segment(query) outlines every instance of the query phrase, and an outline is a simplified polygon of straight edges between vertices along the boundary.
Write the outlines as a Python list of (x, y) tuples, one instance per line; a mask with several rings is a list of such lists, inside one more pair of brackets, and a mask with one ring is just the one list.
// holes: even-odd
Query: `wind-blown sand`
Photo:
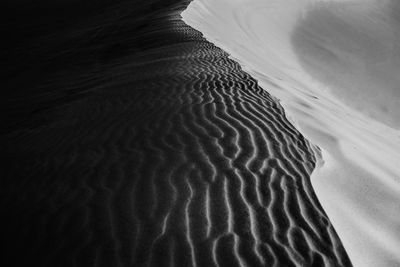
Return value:
[(314, 144), (321, 148), (321, 156), (317, 163), (318, 167), (313, 173), (312, 182), (318, 197), (337, 230), (353, 264), (357, 266), (400, 266), (399, 250), (400, 244), (399, 220), (400, 206), (400, 132), (399, 85), (400, 57), (399, 36), (400, 22), (398, 1), (242, 1), (220, 0), (208, 1), (198, 0), (193, 2), (183, 14), (185, 22), (204, 33), (206, 38), (231, 54), (252, 75), (256, 78), (262, 87), (280, 100), (292, 123)]
[(264, 266), (351, 266), (350, 261), (331, 223), (319, 204), (310, 183), (310, 175), (315, 165), (315, 156), (309, 143), (288, 121), (280, 104), (223, 51), (205, 40), (199, 32), (186, 25), (179, 15), (188, 2), (162, 0), (107, 3), (95, 9), (72, 2), (50, 10), (37, 7), (31, 15), (29, 5), (21, 17), (10, 18), (8, 30), (16, 35), (4, 56), (8, 61), (2, 103), (3, 129), (1, 133), (1, 193), (0, 204), (3, 226), (0, 233), (7, 246), (1, 259), (1, 266)]

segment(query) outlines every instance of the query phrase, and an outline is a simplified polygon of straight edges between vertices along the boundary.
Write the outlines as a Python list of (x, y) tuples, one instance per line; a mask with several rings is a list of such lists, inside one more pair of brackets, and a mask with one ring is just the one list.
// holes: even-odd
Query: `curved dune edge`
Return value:
[[(68, 19), (57, 34), (47, 32), (23, 43), (14, 56), (24, 57), (21, 51), (29, 51), (30, 58), (11, 70), (10, 91), (29, 85), (28, 92), (17, 92), (7, 105), (10, 125), (1, 133), (2, 183), (0, 190), (0, 209), (5, 226), (0, 229), (2, 238), (6, 241), (5, 257), (0, 257), (1, 266), (94, 266), (194, 266), (216, 267), (223, 266), (352, 266), (342, 244), (312, 189), (310, 175), (315, 166), (314, 149), (287, 119), (281, 105), (221, 49), (206, 41), (200, 33), (184, 23), (178, 13), (186, 7), (186, 1), (149, 0), (111, 5), (77, 23)], [(47, 23), (35, 30), (46, 29)]]
[[(359, 50), (368, 52), (375, 51), (376, 57), (372, 60), (379, 61), (386, 48), (378, 43), (395, 43), (390, 27), (397, 28), (389, 24), (400, 20), (380, 22), (380, 18), (395, 7), (395, 1), (383, 1), (377, 4), (373, 0), (361, 4), (356, 1), (335, 1), (331, 4), (326, 1), (226, 1), (222, 0), (208, 1), (197, 0), (193, 2), (183, 14), (185, 22), (202, 32), (206, 38), (231, 54), (263, 87), (280, 100), (293, 124), (313, 143), (318, 145), (322, 151), (322, 155), (312, 176), (312, 183), (319, 199), (334, 225), (352, 261), (355, 266), (397, 266), (400, 262), (400, 256), (396, 250), (400, 245), (399, 221), (398, 216), (400, 209), (400, 172), (398, 166), (400, 162), (400, 135), (398, 130), (376, 120), (386, 121), (392, 126), (398, 124), (397, 107), (398, 96), (388, 91), (371, 92), (365, 91), (366, 100), (355, 98), (357, 91), (352, 95), (342, 95), (353, 100), (354, 107), (350, 107), (337, 99), (341, 92), (332, 91), (331, 85), (325, 80), (305, 70), (305, 65), (313, 65), (323, 70), (325, 63), (317, 58), (311, 63), (305, 54), (296, 55), (294, 51), (299, 44), (293, 39), (298, 25), (305, 24), (304, 31), (314, 38), (312, 42), (345, 58), (346, 54), (340, 50), (335, 51), (335, 41), (328, 46), (318, 39), (322, 33), (309, 28), (309, 25), (328, 24), (325, 29), (338, 38), (353, 38), (341, 35), (345, 28), (330, 25), (324, 19), (328, 18), (324, 14), (321, 21), (311, 21), (315, 10), (333, 10), (339, 14), (336, 23), (345, 27), (358, 29), (360, 21), (354, 20), (371, 19), (375, 29), (360, 30), (361, 37), (370, 38), (360, 42), (351, 40)], [(391, 59), (381, 66), (390, 71), (398, 66), (398, 46), (391, 49)], [(382, 113), (374, 103), (364, 102), (375, 97), (389, 108), (389, 114)], [(354, 59), (344, 64), (353, 64), (351, 68), (364, 63), (364, 57)], [(391, 81), (375, 80), (368, 81), (374, 85), (391, 86)], [(353, 74), (349, 78), (360, 79), (364, 77), (361, 72)], [(315, 54), (312, 49), (303, 45), (302, 49)], [(381, 39), (373, 40), (375, 32)], [(353, 69), (341, 69), (342, 73)], [(335, 69), (330, 69), (330, 73), (335, 73)], [(363, 111), (373, 111), (366, 115)], [(390, 79), (398, 79), (392, 75)]]

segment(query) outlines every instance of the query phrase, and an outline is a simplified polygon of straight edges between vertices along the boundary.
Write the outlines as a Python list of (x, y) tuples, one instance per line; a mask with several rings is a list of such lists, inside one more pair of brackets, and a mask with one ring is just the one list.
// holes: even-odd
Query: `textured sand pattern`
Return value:
[[(1, 233), (8, 245), (7, 254), (18, 252), (20, 257), (2, 257), (8, 264), (18, 266), (323, 266), (347, 266), (351, 265), (338, 237), (316, 198), (309, 180), (315, 161), (310, 145), (288, 121), (280, 105), (220, 49), (204, 40), (200, 33), (185, 25), (178, 16), (183, 5), (151, 15), (150, 23), (137, 33), (128, 34), (125, 30), (131, 21), (126, 16), (113, 22), (113, 37), (125, 40), (127, 45), (140, 44), (138, 51), (126, 50), (125, 54), (82, 68), (58, 78), (56, 69), (51, 81), (37, 82), (40, 88), (61, 87), (60, 91), (47, 94), (47, 99), (31, 100), (35, 113), (29, 119), (17, 117), (1, 138), (2, 158), (3, 162), (0, 206), (6, 224)], [(92, 44), (77, 53), (103, 50)], [(73, 57), (75, 52), (69, 52), (64, 58)]]

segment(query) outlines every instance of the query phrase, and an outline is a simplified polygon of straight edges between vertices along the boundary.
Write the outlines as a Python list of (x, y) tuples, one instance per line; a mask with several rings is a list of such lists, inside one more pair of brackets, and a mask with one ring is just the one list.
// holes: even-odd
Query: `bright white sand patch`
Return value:
[(195, 0), (182, 15), (185, 22), (203, 33), (206, 38), (231, 54), (263, 87), (280, 100), (293, 124), (314, 144), (319, 146), (323, 152), (318, 167), (313, 173), (312, 182), (318, 197), (336, 229), (354, 266), (400, 266), (400, 183), (400, 90), (400, 1), (394, 0), (333, 1), (299, 0)]

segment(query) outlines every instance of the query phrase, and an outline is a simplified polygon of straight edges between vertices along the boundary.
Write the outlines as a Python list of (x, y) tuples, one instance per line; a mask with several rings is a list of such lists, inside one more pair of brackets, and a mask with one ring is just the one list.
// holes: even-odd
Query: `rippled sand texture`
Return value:
[[(309, 178), (315, 164), (315, 158), (309, 143), (288, 121), (281, 106), (224, 52), (201, 37), (200, 33), (184, 24), (178, 14), (187, 6), (155, 2), (141, 6), (129, 4), (109, 6), (104, 12), (76, 25), (69, 25), (62, 34), (39, 36), (32, 60), (10, 75), (8, 88), (29, 86), (29, 93), (18, 91), (10, 94), (6, 110), (11, 118), (1, 136), (2, 175), (0, 206), (5, 226), (1, 228), (1, 235), (7, 246), (4, 266), (264, 266), (351, 266), (350, 262), (333, 227), (320, 205), (312, 189)], [(36, 67), (36, 76), (31, 78), (30, 73)]]
[(312, 0), (196, 0), (182, 14), (186, 23), (202, 32), (206, 38), (228, 52), (272, 95), (278, 98), (292, 122), (307, 139), (321, 149), (321, 157), (317, 157), (317, 167), (312, 175), (312, 185), (323, 207), (337, 231), (354, 266), (400, 266), (400, 255), (398, 251), (400, 244), (400, 171), (399, 167), (400, 161), (400, 93), (399, 89), (400, 57), (399, 33), (400, 27), (400, 2), (393, 0), (336, 0), (332, 1)]

